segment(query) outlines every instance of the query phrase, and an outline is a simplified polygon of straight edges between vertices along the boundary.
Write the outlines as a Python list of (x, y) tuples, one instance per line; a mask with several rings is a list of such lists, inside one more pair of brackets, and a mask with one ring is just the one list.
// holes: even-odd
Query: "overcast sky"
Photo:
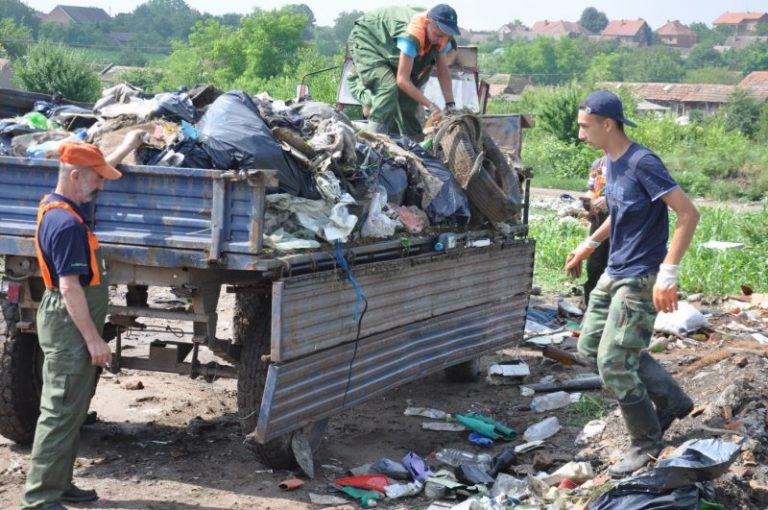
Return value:
[[(457, 10), (460, 26), (475, 30), (494, 30), (507, 23), (519, 18), (528, 27), (538, 20), (549, 19), (577, 20), (585, 7), (592, 6), (606, 13), (609, 19), (631, 19), (644, 18), (654, 30), (673, 18), (688, 24), (692, 22), (705, 22), (709, 24), (724, 11), (738, 12), (753, 11), (768, 12), (768, 0), (536, 0), (447, 0)], [(339, 12), (357, 10), (367, 11), (379, 7), (398, 4), (432, 6), (428, 1), (365, 0), (299, 0), (291, 1), (269, 0), (225, 0), (214, 2), (203, 0), (186, 0), (190, 7), (216, 15), (235, 12), (248, 15), (256, 6), (266, 9), (270, 9), (293, 3), (305, 3), (312, 9), (319, 25), (331, 26)], [(59, 4), (83, 6), (100, 7), (112, 15), (122, 12), (130, 12), (145, 0), (27, 0), (26, 5), (47, 13)]]

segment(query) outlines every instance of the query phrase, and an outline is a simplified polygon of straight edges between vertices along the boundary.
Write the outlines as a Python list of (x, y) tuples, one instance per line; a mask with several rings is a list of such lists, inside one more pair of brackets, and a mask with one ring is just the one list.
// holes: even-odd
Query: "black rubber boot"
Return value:
[(640, 357), (638, 375), (645, 386), (649, 396), (654, 403), (662, 434), (667, 430), (675, 419), (681, 419), (691, 413), (694, 406), (692, 401), (670, 374), (647, 352), (643, 351)]
[(620, 407), (631, 441), (631, 446), (624, 454), (623, 458), (620, 462), (609, 468), (609, 474), (614, 477), (624, 477), (638, 470), (650, 462), (658, 455), (662, 448), (662, 434), (657, 416), (650, 398), (646, 395), (641, 398), (631, 398), (620, 401)]

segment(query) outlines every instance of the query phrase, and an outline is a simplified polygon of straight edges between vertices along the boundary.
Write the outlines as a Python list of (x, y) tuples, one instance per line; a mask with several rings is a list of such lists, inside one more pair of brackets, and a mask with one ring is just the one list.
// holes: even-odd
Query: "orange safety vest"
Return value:
[[(417, 14), (412, 17), (408, 26), (407, 31), (408, 35), (418, 43), (418, 56), (423, 57), (428, 53), (432, 46), (427, 44), (427, 14), (426, 13)], [(450, 40), (449, 36), (442, 38), (437, 46), (439, 51), (443, 50)]]
[(76, 218), (80, 223), (84, 225), (87, 233), (90, 256), (90, 267), (92, 276), (88, 286), (91, 287), (101, 285), (101, 279), (100, 270), (98, 265), (97, 252), (100, 246), (95, 234), (84, 222), (83, 218), (66, 202), (54, 200), (46, 203), (50, 195), (46, 195), (41, 200), (38, 208), (35, 233), (35, 244), (37, 260), (47, 289), (55, 289), (51, 275), (51, 271), (44, 257), (40, 246), (38, 234), (40, 225), (44, 215), (49, 211), (53, 209), (62, 209), (68, 212)]

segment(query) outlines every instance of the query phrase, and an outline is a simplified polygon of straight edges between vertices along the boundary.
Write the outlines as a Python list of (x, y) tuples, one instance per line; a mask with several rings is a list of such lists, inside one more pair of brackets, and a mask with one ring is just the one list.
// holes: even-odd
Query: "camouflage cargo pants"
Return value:
[(620, 401), (629, 397), (643, 398), (646, 394), (646, 389), (638, 375), (640, 353), (648, 347), (652, 335), (655, 318), (657, 313), (652, 302), (652, 291), (656, 275), (652, 275), (636, 278), (611, 278), (604, 272), (591, 294), (588, 308), (584, 317), (578, 349), (581, 354), (597, 362), (599, 373), (606, 387), (612, 391)]

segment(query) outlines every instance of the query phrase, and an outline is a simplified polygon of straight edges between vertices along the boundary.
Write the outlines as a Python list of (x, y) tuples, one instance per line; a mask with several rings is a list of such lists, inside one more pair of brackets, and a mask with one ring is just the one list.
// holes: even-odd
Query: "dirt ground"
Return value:
[[(176, 375), (124, 371), (119, 375), (104, 374), (91, 407), (99, 413), (97, 423), (83, 427), (80, 453), (75, 473), (78, 486), (95, 488), (102, 498), (94, 503), (69, 506), (90, 509), (154, 510), (297, 509), (324, 508), (310, 503), (309, 493), (327, 494), (330, 482), (351, 468), (386, 457), (399, 461), (411, 449), (423, 457), (444, 446), (477, 451), (466, 439), (466, 432), (435, 432), (420, 429), (423, 418), (402, 415), (408, 405), (437, 408), (452, 413), (476, 411), (509, 425), (518, 432), (517, 445), (526, 427), (550, 415), (558, 415), (564, 428), (541, 449), (520, 456), (513, 475), (554, 470), (580, 453), (573, 441), (585, 422), (596, 417), (595, 410), (562, 410), (539, 414), (530, 409), (531, 397), (523, 397), (517, 385), (490, 385), (484, 380), (474, 383), (448, 383), (441, 372), (402, 387), (332, 419), (315, 459), (316, 477), (294, 492), (282, 492), (278, 482), (301, 474), (272, 470), (259, 463), (242, 441), (237, 416), (236, 381), (221, 379), (211, 383)], [(673, 447), (687, 439), (714, 437), (744, 442), (743, 451), (729, 473), (717, 480), (717, 500), (729, 509), (768, 509), (768, 464), (766, 456), (766, 398), (768, 394), (766, 347), (754, 341), (740, 343), (728, 329), (734, 320), (754, 329), (768, 330), (768, 311), (755, 310), (741, 316), (725, 315), (714, 318), (716, 331), (709, 330), (699, 341), (672, 339), (664, 352), (655, 355), (674, 373), (699, 406), (707, 406), (700, 415), (675, 422), (665, 437)], [(29, 459), (29, 449), (0, 437), (0, 508), (18, 508)], [(596, 473), (601, 473), (625, 442), (626, 434), (609, 395), (594, 391), (588, 394), (611, 405), (606, 416), (607, 426), (601, 437), (580, 455), (590, 460)], [(544, 358), (535, 350), (511, 348), (483, 358), (483, 367), (500, 360), (519, 358), (530, 364), (532, 383), (547, 375), (568, 379), (578, 371)], [(427, 508), (431, 501), (424, 496), (378, 503), (381, 508)], [(223, 294), (219, 337), (230, 335), (231, 294)], [(129, 340), (139, 354), (154, 338), (162, 338), (162, 333), (141, 333)], [(533, 298), (539, 304), (555, 303), (555, 296)], [(139, 379), (144, 389), (128, 389)], [(490, 453), (499, 451), (505, 444), (497, 442)], [(705, 308), (710, 306), (706, 300), (695, 304)]]

